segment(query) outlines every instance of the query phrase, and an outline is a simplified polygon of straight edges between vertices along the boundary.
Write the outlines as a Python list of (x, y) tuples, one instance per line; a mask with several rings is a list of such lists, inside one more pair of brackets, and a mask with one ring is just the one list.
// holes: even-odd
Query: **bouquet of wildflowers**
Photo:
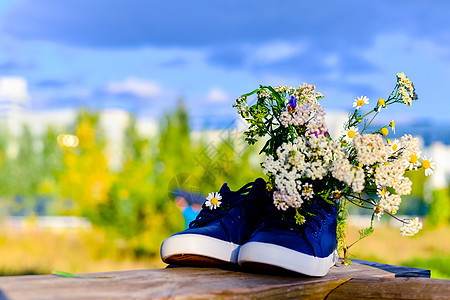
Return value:
[[(316, 201), (325, 201), (338, 206), (338, 244), (345, 257), (348, 247), (345, 243), (346, 204), (350, 203), (363, 208), (373, 209), (372, 220), (369, 228), (360, 231), (360, 240), (374, 231), (372, 225), (374, 217), (378, 218), (385, 213), (403, 223), (400, 234), (410, 236), (418, 232), (423, 224), (416, 218), (405, 220), (395, 216), (401, 202), (401, 196), (410, 194), (412, 182), (405, 175), (406, 170), (417, 170), (422, 167), (427, 175), (432, 174), (435, 164), (422, 155), (418, 145), (418, 139), (406, 134), (398, 140), (387, 139), (390, 130), (395, 133), (395, 125), (394, 121), (372, 132), (368, 132), (369, 125), (382, 110), (395, 103), (411, 105), (417, 98), (412, 82), (402, 73), (398, 73), (396, 85), (387, 99), (379, 99), (370, 112), (362, 114), (362, 108), (369, 106), (369, 99), (364, 96), (359, 97), (353, 102), (354, 112), (350, 114), (342, 135), (334, 140), (330, 135), (325, 122), (325, 112), (319, 101), (324, 97), (313, 86), (305, 83), (297, 88), (284, 86), (273, 87), (263, 86), (238, 98), (234, 105), (250, 127), (243, 133), (248, 143), (253, 144), (263, 137), (267, 141), (260, 152), (266, 155), (261, 165), (265, 174), (269, 176), (268, 185), (273, 192), (273, 203), (281, 213), (294, 214), (296, 223), (301, 225), (309, 213), (303, 204)], [(247, 97), (257, 94), (257, 100), (254, 105), (248, 106)]]

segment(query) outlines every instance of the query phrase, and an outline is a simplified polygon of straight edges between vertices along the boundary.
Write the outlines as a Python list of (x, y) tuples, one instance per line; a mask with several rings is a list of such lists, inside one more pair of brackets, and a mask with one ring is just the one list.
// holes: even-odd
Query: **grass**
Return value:
[[(124, 240), (109, 240), (101, 230), (72, 230), (64, 232), (42, 230), (32, 227), (25, 230), (0, 230), (0, 275), (16, 275), (49, 274), (56, 270), (74, 273), (83, 273), (139, 269), (162, 268), (166, 266), (158, 257), (141, 256), (138, 260)], [(373, 235), (355, 244), (350, 250), (351, 258), (356, 258), (390, 264), (430, 269), (433, 278), (450, 278), (450, 226), (431, 228), (425, 224), (424, 229), (417, 235), (413, 237), (401, 237), (398, 228), (376, 226)], [(357, 228), (350, 227), (348, 233), (348, 244), (358, 237)]]
[[(424, 229), (413, 237), (404, 237), (400, 235), (398, 228), (386, 227), (382, 226), (376, 227), (374, 233), (370, 236), (360, 241), (350, 248), (350, 257), (360, 259), (373, 261), (390, 264), (413, 267), (431, 270), (431, 278), (450, 279), (450, 238), (450, 225), (432, 228), (424, 224)], [(350, 243), (358, 238), (357, 228), (349, 227), (347, 242)]]

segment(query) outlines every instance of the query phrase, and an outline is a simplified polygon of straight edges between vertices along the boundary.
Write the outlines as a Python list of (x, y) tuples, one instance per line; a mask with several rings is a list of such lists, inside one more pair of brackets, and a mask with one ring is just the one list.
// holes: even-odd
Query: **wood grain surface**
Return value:
[[(347, 267), (332, 267), (328, 275), (319, 278), (298, 276), (292, 273), (271, 272), (263, 273), (251, 273), (236, 269), (174, 267), (162, 269), (137, 270), (86, 274), (81, 275), (102, 278), (67, 278), (54, 275), (44, 275), (5, 277), (0, 277), (0, 300), (13, 299), (167, 299), (208, 299), (212, 298), (229, 299), (244, 299), (248, 298), (261, 299), (282, 299), (293, 298), (316, 299), (354, 299), (358, 298), (379, 299), (393, 297), (403, 299), (428, 299), (450, 297), (449, 285), (450, 281), (422, 278), (395, 278), (395, 266), (388, 271), (360, 262)], [(409, 268), (411, 275), (416, 269), (419, 274), (425, 270)]]

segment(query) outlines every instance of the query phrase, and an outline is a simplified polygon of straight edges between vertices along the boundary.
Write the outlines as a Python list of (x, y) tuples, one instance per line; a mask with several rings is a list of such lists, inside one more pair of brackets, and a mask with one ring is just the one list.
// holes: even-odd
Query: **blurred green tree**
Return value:
[(450, 188), (444, 188), (446, 189), (437, 190), (433, 191), (433, 199), (430, 205), (430, 210), (427, 219), (430, 225), (438, 226), (441, 225), (446, 225), (450, 223)]

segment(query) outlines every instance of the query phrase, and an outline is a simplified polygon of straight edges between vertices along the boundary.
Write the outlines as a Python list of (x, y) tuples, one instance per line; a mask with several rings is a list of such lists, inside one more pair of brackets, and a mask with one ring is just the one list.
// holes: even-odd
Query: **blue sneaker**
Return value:
[(263, 269), (283, 269), (311, 276), (323, 276), (327, 274), (331, 266), (335, 264), (337, 257), (336, 247), (337, 247), (336, 231), (337, 221), (337, 207), (322, 200), (307, 205), (307, 210), (312, 214), (306, 218), (305, 224), (301, 225), (296, 224), (294, 215), (286, 216), (286, 212), (281, 212), (274, 209), (271, 217), (260, 226), (245, 245), (240, 248), (238, 262), (241, 267)]
[(237, 263), (238, 254), (240, 246), (246, 242), (254, 231), (260, 226), (264, 218), (273, 206), (263, 178), (258, 178), (254, 182), (247, 184), (237, 191), (231, 191), (226, 183), (220, 188), (219, 195), (215, 193), (213, 198), (207, 200), (196, 219), (190, 223), (189, 228), (166, 239), (161, 246), (161, 257), (164, 262), (170, 264), (203, 266), (220, 265), (226, 263)]

